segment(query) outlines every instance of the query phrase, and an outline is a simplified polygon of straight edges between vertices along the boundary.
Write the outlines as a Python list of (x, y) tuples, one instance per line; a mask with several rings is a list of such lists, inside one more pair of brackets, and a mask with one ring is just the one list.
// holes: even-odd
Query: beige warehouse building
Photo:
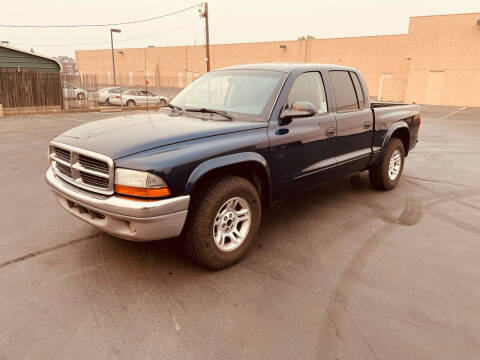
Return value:
[[(358, 68), (364, 74), (371, 96), (387, 101), (403, 101), (427, 104), (466, 106), (480, 106), (480, 26), (476, 24), (480, 18), (480, 13), (434, 16), (411, 17), (408, 34), (325, 39), (210, 45), (211, 69), (240, 64), (262, 62), (309, 62), (342, 64)], [(145, 77), (151, 86), (166, 87), (183, 87), (205, 72), (205, 46), (160, 47), (117, 49), (115, 53), (117, 76), (122, 84), (128, 86), (145, 84)], [(113, 83), (111, 50), (76, 51), (76, 60), (81, 75), (97, 75), (99, 83)]]

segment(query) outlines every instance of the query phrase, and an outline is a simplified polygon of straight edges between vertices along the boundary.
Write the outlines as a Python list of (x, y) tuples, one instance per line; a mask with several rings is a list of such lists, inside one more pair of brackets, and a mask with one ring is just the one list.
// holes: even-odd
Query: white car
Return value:
[(101, 104), (110, 104), (110, 98), (115, 95), (119, 95), (122, 90), (120, 87), (105, 87), (107, 88), (102, 88), (98, 90), (98, 103)]
[(72, 84), (64, 81), (63, 86), (63, 93), (64, 99), (73, 99), (84, 100), (87, 96), (87, 91)]
[(110, 96), (109, 100), (111, 104), (116, 105), (123, 105), (129, 107), (133, 107), (139, 105), (155, 105), (166, 106), (169, 101), (167, 97), (156, 95), (151, 92), (143, 90), (129, 90), (122, 92), (122, 94), (115, 94), (114, 96)]

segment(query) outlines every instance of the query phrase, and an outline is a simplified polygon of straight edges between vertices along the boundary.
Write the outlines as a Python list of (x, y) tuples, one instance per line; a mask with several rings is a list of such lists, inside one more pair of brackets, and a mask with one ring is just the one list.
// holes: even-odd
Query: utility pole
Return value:
[(115, 88), (116, 86), (116, 81), (115, 66), (114, 55), (113, 38), (113, 32), (120, 33), (121, 33), (121, 30), (119, 29), (110, 29), (111, 40), (111, 44), (112, 62), (113, 72), (114, 84)]
[(147, 107), (147, 114), (149, 110), (148, 87), (149, 83), (148, 79), (147, 72), (147, 61), (146, 48), (144, 48), (144, 66), (145, 84), (145, 92)]
[(201, 12), (201, 16), (205, 18), (205, 34), (206, 54), (206, 59), (205, 57), (207, 68), (207, 72), (210, 72), (210, 64), (209, 45), (209, 29), (208, 10), (208, 2), (204, 2), (204, 10), (202, 14)]

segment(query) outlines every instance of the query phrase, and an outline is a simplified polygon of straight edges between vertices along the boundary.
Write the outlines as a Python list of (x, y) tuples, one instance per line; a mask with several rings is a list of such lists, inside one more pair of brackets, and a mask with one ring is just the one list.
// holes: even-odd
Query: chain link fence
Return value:
[[(71, 75), (52, 72), (19, 70), (14, 68), (0, 68), (0, 103), (5, 108), (39, 107), (54, 106), (67, 110), (84, 109), (96, 110), (107, 107), (117, 107), (126, 106), (129, 99), (134, 101), (128, 103), (137, 106), (145, 105), (150, 106), (164, 105), (178, 94), (180, 90), (194, 79), (194, 75), (182, 77), (161, 75), (158, 69), (149, 73), (144, 71), (130, 72), (117, 72), (115, 79), (105, 74), (93, 74)], [(142, 102), (142, 96), (146, 98)], [(115, 101), (109, 101), (116, 97)]]

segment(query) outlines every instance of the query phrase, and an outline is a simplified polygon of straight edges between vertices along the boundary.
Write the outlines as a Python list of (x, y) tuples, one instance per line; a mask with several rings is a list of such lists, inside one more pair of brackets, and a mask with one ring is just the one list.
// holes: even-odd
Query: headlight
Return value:
[(167, 184), (161, 177), (147, 172), (119, 168), (115, 170), (115, 193), (121, 194), (147, 198), (155, 197), (155, 198), (168, 196), (171, 194)]

